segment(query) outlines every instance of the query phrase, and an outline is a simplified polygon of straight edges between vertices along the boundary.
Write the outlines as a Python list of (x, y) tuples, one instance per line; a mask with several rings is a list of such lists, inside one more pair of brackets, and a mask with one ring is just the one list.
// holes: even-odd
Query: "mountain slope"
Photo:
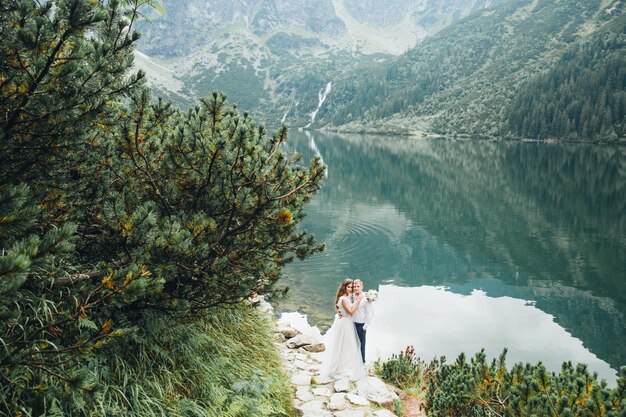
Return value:
[(506, 123), (503, 127), (504, 132), (518, 136), (529, 137), (555, 137), (579, 139), (594, 137), (614, 139), (626, 136), (626, 14), (616, 19), (589, 39), (573, 46), (563, 56), (549, 71), (534, 77), (520, 87), (514, 99), (505, 110)]
[(500, 3), (506, 0), (396, 0), (385, 4), (375, 1), (335, 0), (207, 0), (171, 0), (164, 3), (165, 13), (153, 15), (138, 28), (142, 33), (137, 65), (147, 72), (158, 92), (167, 96), (183, 107), (190, 104), (193, 99), (215, 90), (225, 91), (230, 100), (256, 117), (277, 123), (287, 115), (287, 123), (307, 125), (319, 103), (318, 93), (331, 80), (351, 71), (358, 65), (367, 66), (401, 53), (425, 37), (436, 32), (473, 11)]
[[(347, 131), (367, 131), (408, 134), (510, 135), (524, 137), (614, 138), (624, 135), (623, 83), (619, 83), (624, 52), (618, 44), (625, 39), (617, 36), (610, 46), (602, 37), (609, 25), (618, 34), (625, 3), (617, 0), (399, 0), (383, 5), (375, 0), (294, 0), (238, 0), (230, 3), (223, 0), (173, 0), (166, 3), (166, 13), (145, 24), (139, 66), (147, 71), (156, 90), (183, 107), (215, 90), (224, 91), (235, 104), (271, 126), (283, 122), (295, 126)], [(598, 90), (606, 90), (606, 97), (595, 96), (570, 106), (576, 95)], [(556, 81), (562, 78), (561, 66), (571, 66), (567, 92)], [(585, 114), (603, 114), (583, 125), (580, 114), (585, 108)], [(597, 75), (591, 84), (580, 82), (590, 74)], [(393, 56), (416, 42), (415, 46), (399, 56)]]
[(505, 119), (504, 110), (514, 98), (519, 87), (536, 74), (546, 71), (556, 64), (569, 46), (585, 40), (601, 26), (615, 17), (606, 10), (612, 3), (618, 13), (623, 6), (618, 2), (590, 2), (581, 0), (515, 0), (493, 9), (483, 10), (462, 20), (421, 43), (391, 63), (383, 63), (363, 77), (355, 78), (345, 77), (335, 81), (335, 91), (341, 90), (342, 94), (330, 95), (326, 108), (319, 113), (318, 126), (330, 125), (341, 130), (371, 130), (409, 133), (421, 130), (446, 134), (468, 134), (495, 135), (500, 133)]

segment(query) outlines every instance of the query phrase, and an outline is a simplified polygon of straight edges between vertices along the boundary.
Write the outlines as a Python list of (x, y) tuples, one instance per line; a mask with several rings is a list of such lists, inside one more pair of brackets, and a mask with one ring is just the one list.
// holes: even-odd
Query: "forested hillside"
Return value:
[[(588, 140), (623, 137), (623, 113), (620, 109), (624, 87), (616, 68), (623, 66), (623, 1), (614, 0), (593, 1), (579, 0), (448, 0), (443, 3), (427, 1), (419, 5), (403, 1), (392, 2), (385, 9), (375, 2), (325, 1), (314, 7), (310, 0), (292, 3), (256, 1), (251, 4), (166, 3), (164, 13), (140, 24), (147, 34), (141, 48), (152, 56), (138, 60), (151, 76), (154, 89), (184, 108), (212, 90), (225, 90), (236, 104), (273, 127), (283, 122), (295, 127), (327, 128), (335, 130), (409, 134), (477, 135)], [(332, 89), (322, 104), (320, 94), (330, 82)], [(397, 57), (402, 44), (415, 46)], [(591, 91), (606, 91), (596, 97), (584, 96)]]
[(503, 129), (504, 133), (518, 136), (543, 138), (548, 137), (583, 139), (594, 137), (606, 139), (613, 139), (626, 136), (626, 16), (621, 16), (589, 40), (576, 44), (547, 72), (535, 77), (520, 87), (514, 99), (506, 109), (505, 116), (508, 123)]
[[(456, 24), (427, 39), (393, 62), (380, 64), (372, 69), (362, 68), (358, 77), (349, 75), (336, 80), (333, 93), (319, 115), (318, 126), (330, 125), (343, 130), (372, 130), (403, 133), (433, 132), (443, 134), (492, 135), (502, 134), (514, 109), (510, 105), (539, 85), (530, 81), (535, 77), (561, 65), (564, 59), (568, 61), (581, 56), (582, 52), (574, 52), (572, 48), (585, 49), (585, 45), (610, 48), (610, 53), (597, 52), (596, 56), (575, 64), (595, 74), (594, 87), (602, 89), (613, 89), (611, 100), (619, 100), (619, 95), (612, 95), (616, 91), (623, 91), (624, 86), (615, 84), (618, 74), (609, 73), (609, 68), (616, 66), (623, 60), (624, 51), (618, 45), (624, 40), (616, 34), (602, 41), (597, 40), (596, 32), (622, 12), (623, 5), (617, 1), (609, 10), (609, 3), (590, 2), (581, 0), (514, 0), (495, 8), (483, 10), (460, 21)], [(602, 132), (602, 125), (597, 128), (588, 126), (588, 139)], [(612, 124), (620, 124), (618, 114), (611, 115)], [(599, 61), (608, 72), (596, 72)], [(527, 114), (527, 123), (540, 123)], [(521, 128), (512, 132), (521, 135), (532, 131), (522, 132)], [(545, 101), (550, 92), (545, 92), (541, 100)], [(616, 133), (621, 128), (612, 126)], [(607, 126), (604, 131), (611, 133)], [(566, 53), (570, 58), (562, 58)]]
[(293, 126), (306, 126), (319, 103), (318, 94), (331, 80), (350, 74), (360, 65), (367, 67), (399, 55), (426, 37), (437, 32), (473, 12), (500, 4), (507, 0), (395, 0), (390, 2), (345, 0), (253, 0), (244, 2), (217, 0), (171, 0), (163, 3), (163, 13), (147, 13), (150, 18), (137, 23), (142, 34), (135, 64), (149, 74), (149, 83), (159, 95), (167, 97), (182, 108), (190, 107), (195, 99), (215, 90), (224, 91), (234, 104), (270, 125), (280, 125), (281, 119)]

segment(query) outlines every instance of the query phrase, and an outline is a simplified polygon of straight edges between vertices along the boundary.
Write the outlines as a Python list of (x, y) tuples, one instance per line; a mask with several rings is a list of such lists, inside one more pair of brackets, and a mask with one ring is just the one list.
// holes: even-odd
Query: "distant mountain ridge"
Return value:
[[(373, 0), (242, 0), (231, 2), (220, 0), (173, 0), (165, 3), (166, 12), (144, 24), (138, 66), (147, 70), (156, 90), (183, 106), (215, 90), (225, 91), (231, 101), (272, 126), (282, 122), (297, 126), (349, 131), (366, 131), (407, 134), (526, 135), (528, 131), (511, 129), (510, 116), (518, 90), (535, 77), (557, 65), (567, 49), (594, 38), (602, 28), (623, 14), (624, 4), (619, 0), (588, 1), (584, 0), (400, 0), (384, 4)], [(605, 126), (602, 130), (620, 135), (621, 128), (610, 129)], [(612, 54), (618, 63), (624, 54)]]
[(225, 91), (232, 102), (270, 123), (277, 123), (300, 101), (300, 107), (291, 114), (309, 114), (316, 109), (318, 92), (328, 81), (357, 64), (387, 59), (405, 51), (419, 41), (472, 11), (506, 0), (399, 0), (383, 4), (377, 1), (335, 0), (170, 0), (163, 3), (164, 13), (148, 12), (149, 18), (138, 26), (142, 36), (136, 59), (137, 66), (147, 72), (155, 89), (183, 107), (190, 105), (194, 100), (215, 90)]
[[(414, 34), (410, 47), (418, 40), (437, 31), (471, 12), (500, 3), (506, 0), (397, 0), (386, 2), (375, 0), (214, 0), (168, 0), (164, 5), (164, 14), (150, 13), (151, 22), (145, 22), (139, 27), (143, 35), (139, 46), (143, 53), (156, 57), (178, 57), (187, 55), (212, 42), (216, 34), (242, 29), (260, 37), (284, 31), (294, 31), (315, 36), (335, 38), (338, 42), (344, 35), (357, 44), (361, 42), (366, 46), (370, 34), (361, 33), (357, 30), (363, 28), (395, 30), (402, 25), (404, 32)], [(396, 49), (394, 45), (387, 45), (387, 50), (379, 48), (378, 52), (388, 52)], [(361, 28), (349, 25), (356, 22)]]
[(288, 1), (274, 0), (269, 1), (249, 0), (170, 0), (164, 3), (164, 15), (152, 14), (150, 22), (145, 22), (139, 27), (143, 35), (139, 48), (148, 55), (159, 57), (181, 57), (196, 51), (203, 46), (212, 43), (217, 34), (226, 33), (234, 29), (249, 32), (260, 37), (283, 28), (297, 28), (311, 33), (336, 37), (345, 32), (345, 24), (336, 16), (331, 0), (292, 0)]

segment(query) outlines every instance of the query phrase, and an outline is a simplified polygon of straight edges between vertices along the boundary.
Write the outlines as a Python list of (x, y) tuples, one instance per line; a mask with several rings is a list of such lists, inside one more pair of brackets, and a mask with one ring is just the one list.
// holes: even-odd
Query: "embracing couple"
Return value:
[(339, 287), (335, 300), (335, 309), (337, 313), (333, 324), (326, 334), (327, 340), (327, 350), (322, 373), (329, 377), (337, 379), (345, 378), (356, 380), (366, 376), (365, 364), (365, 347), (366, 333), (373, 314), (371, 303), (363, 292), (363, 282), (359, 280), (345, 279)]

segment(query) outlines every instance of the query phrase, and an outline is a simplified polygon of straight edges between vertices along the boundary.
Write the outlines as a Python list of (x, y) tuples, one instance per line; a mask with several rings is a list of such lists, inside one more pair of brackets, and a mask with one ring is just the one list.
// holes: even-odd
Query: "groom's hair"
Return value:
[(363, 281), (359, 279), (354, 279), (353, 281), (353, 285), (355, 283), (361, 283), (363, 286)]

